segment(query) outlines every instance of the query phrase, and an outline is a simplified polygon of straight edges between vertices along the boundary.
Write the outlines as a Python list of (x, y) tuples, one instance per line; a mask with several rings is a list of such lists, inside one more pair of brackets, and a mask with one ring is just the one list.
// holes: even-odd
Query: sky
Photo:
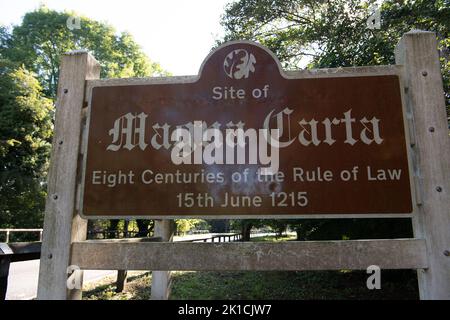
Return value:
[(136, 41), (152, 61), (159, 62), (164, 69), (175, 75), (193, 75), (197, 74), (203, 60), (207, 56), (215, 42), (223, 33), (223, 29), (220, 25), (220, 17), (224, 12), (225, 5), (233, 0), (120, 0), (0, 0), (0, 24), (9, 26), (19, 24), (25, 13), (38, 8), (41, 3), (52, 9), (60, 11), (74, 11), (93, 19), (107, 22), (120, 31), (127, 31), (131, 33)]

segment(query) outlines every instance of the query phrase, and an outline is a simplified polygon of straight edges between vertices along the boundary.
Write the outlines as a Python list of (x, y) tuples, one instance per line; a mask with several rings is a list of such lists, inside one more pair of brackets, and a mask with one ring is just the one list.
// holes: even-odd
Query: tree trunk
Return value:
[(242, 237), (242, 241), (250, 241), (250, 236), (251, 230), (253, 225), (250, 223), (245, 223), (245, 221), (242, 225), (241, 230)]
[(123, 237), (125, 238), (129, 238), (129, 230), (128, 232), (129, 224), (129, 220), (125, 220), (124, 222), (124, 226)]
[(138, 228), (138, 232), (136, 236), (141, 238), (143, 237), (147, 237), (149, 232), (149, 226), (150, 222), (149, 220), (145, 220), (139, 219), (137, 220), (136, 220)]
[(120, 220), (110, 220), (110, 225), (108, 229), (108, 232), (105, 238), (113, 239), (116, 238), (119, 221)]

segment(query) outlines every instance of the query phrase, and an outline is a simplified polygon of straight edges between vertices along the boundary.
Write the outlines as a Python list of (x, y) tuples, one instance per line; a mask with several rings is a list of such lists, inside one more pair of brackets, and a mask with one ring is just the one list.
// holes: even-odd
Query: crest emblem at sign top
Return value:
[(225, 57), (224, 64), (224, 70), (228, 77), (238, 80), (241, 79), (247, 79), (251, 73), (255, 72), (256, 59), (254, 55), (246, 50), (242, 49), (237, 49), (232, 51)]

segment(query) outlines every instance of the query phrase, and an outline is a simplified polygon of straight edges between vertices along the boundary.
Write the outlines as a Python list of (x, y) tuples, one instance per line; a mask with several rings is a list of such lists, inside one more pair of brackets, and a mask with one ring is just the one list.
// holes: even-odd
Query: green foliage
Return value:
[(187, 233), (189, 231), (195, 228), (199, 225), (204, 225), (205, 221), (201, 219), (176, 219), (175, 221), (176, 225), (176, 229), (178, 234), (183, 235)]
[[(416, 272), (412, 270), (383, 270), (381, 290), (367, 290), (366, 283), (368, 274), (364, 271), (306, 271), (302, 272), (284, 271), (253, 272), (249, 271), (237, 272), (172, 272), (171, 300), (303, 300), (329, 300), (334, 299), (357, 300), (417, 300), (419, 297)], [(112, 277), (99, 283), (89, 283), (83, 293), (83, 299), (90, 300), (150, 300), (152, 279), (150, 272), (130, 277), (124, 292), (120, 293), (115, 292), (115, 279)]]
[[(54, 98), (56, 94), (60, 57), (66, 52), (74, 50), (89, 50), (100, 63), (102, 68), (101, 77), (113, 78), (118, 77), (139, 77), (166, 74), (158, 64), (150, 61), (128, 32), (117, 33), (115, 29), (106, 23), (96, 21), (79, 15), (74, 12), (57, 12), (42, 6), (35, 11), (27, 13), (24, 17), (21, 25), (14, 27), (10, 35), (5, 34), (5, 28), (0, 29), (0, 53), (9, 59), (24, 64), (27, 69), (36, 73), (41, 84), (47, 96)], [(80, 17), (80, 29), (70, 30), (67, 26), (68, 17)]]
[(276, 233), (278, 237), (280, 237), (284, 234), (283, 233), (287, 231), (289, 221), (287, 220), (276, 220), (272, 219), (270, 220), (266, 220), (265, 223), (268, 226)]
[[(150, 61), (128, 32), (118, 33), (110, 25), (83, 17), (73, 12), (57, 12), (42, 6), (38, 10), (25, 14), (22, 23), (10, 29), (0, 26), (0, 59), (5, 59), (1, 61), (0, 100), (0, 172), (2, 181), (0, 187), (0, 226), (33, 227), (41, 226), (45, 202), (45, 181), (52, 130), (53, 111), (51, 101), (42, 97), (42, 95), (55, 100), (61, 54), (74, 50), (89, 50), (102, 65), (101, 77), (138, 77), (167, 74), (158, 64)], [(70, 30), (67, 26), (68, 17), (80, 17), (80, 29)], [(139, 221), (142, 234), (147, 234), (152, 223)], [(91, 222), (90, 227), (96, 229), (104, 227), (101, 222)]]
[[(254, 237), (250, 240), (253, 242), (276, 242), (291, 241), (295, 241), (296, 239), (296, 237), (292, 235), (285, 235), (281, 236), (277, 235), (275, 236), (262, 236)], [(279, 221), (283, 221), (281, 220), (276, 220)]]
[[(218, 42), (244, 39), (257, 41), (271, 49), (279, 58), (284, 67), (297, 69), (306, 63), (308, 68), (321, 68), (389, 64), (395, 64), (395, 47), (403, 34), (413, 29), (421, 29), (435, 32), (439, 42), (439, 49), (448, 116), (450, 113), (450, 2), (446, 0), (388, 0), (383, 2), (381, 9), (381, 29), (367, 29), (366, 21), (372, 12), (370, 8), (377, 1), (348, 0), (324, 1), (294, 0), (290, 1), (276, 0), (238, 0), (228, 5), (222, 18), (222, 24), (225, 29), (225, 38)], [(352, 220), (332, 220), (266, 221), (250, 223), (264, 223), (276, 229), (288, 224), (297, 231), (299, 239), (305, 240), (309, 239), (378, 238), (400, 236), (411, 236), (411, 222), (403, 220)]]
[(45, 179), (47, 168), (47, 161), (53, 127), (52, 122), (53, 107), (51, 101), (41, 96), (41, 86), (34, 76), (25, 69), (5, 60), (0, 60), (0, 200), (0, 227), (34, 227), (42, 226), (42, 215), (45, 198)]
[(206, 229), (208, 229), (213, 233), (225, 233), (230, 231), (230, 220), (222, 219), (215, 219), (213, 220), (209, 220), (207, 221), (208, 225)]
[(383, 2), (381, 9), (381, 29), (367, 29), (366, 22), (371, 13), (370, 8), (376, 1), (351, 0), (321, 1), (295, 0), (291, 1), (275, 0), (239, 0), (228, 5), (221, 20), (226, 32), (223, 41), (245, 39), (257, 41), (267, 46), (277, 55), (284, 66), (290, 68), (298, 68), (301, 63), (309, 62), (308, 67), (318, 68), (389, 64), (394, 64), (394, 48), (403, 34), (413, 29), (433, 31), (438, 36), (444, 87), (448, 105), (450, 105), (450, 64), (449, 60), (450, 44), (450, 2), (446, 0), (388, 0)]
[(3, 57), (4, 52), (8, 47), (9, 43), (10, 45), (10, 40), (11, 36), (7, 28), (3, 26), (0, 25), (0, 59), (4, 58)]
[(366, 284), (367, 274), (363, 271), (356, 271), (345, 273), (337, 271), (281, 272), (280, 271), (258, 272), (179, 272), (174, 275), (170, 299), (177, 300), (189, 299), (200, 300), (247, 300), (298, 300), (321, 300), (344, 299), (354, 300), (358, 299), (367, 300), (372, 299), (376, 300), (385, 299), (418, 299), (417, 280), (413, 271), (407, 270), (389, 270), (384, 273), (382, 290), (367, 290)]
[(298, 240), (333, 240), (362, 239), (409, 238), (413, 237), (412, 227), (410, 219), (332, 219), (306, 220), (292, 220), (290, 224), (292, 228), (296, 231)]

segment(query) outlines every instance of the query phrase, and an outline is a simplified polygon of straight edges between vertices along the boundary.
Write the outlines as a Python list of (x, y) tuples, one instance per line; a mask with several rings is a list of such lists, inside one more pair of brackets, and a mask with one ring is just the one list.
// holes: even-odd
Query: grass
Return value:
[(107, 277), (99, 281), (83, 286), (83, 299), (88, 300), (149, 300), (151, 293), (151, 272), (128, 272), (129, 275), (127, 279), (126, 289), (121, 293), (116, 293), (115, 277)]
[(256, 237), (251, 239), (252, 242), (272, 242), (291, 241), (296, 240), (296, 236), (294, 235), (284, 235), (280, 237), (276, 236), (270, 236)]
[[(418, 299), (417, 277), (414, 271), (408, 270), (386, 270), (381, 273), (381, 290), (368, 290), (366, 286), (367, 274), (363, 271), (346, 271), (319, 271), (287, 272), (283, 271), (261, 272), (173, 272), (171, 299), (178, 300), (192, 299), (196, 300), (223, 299), (227, 300), (254, 299), (277, 299), (281, 300), (292, 299), (310, 300), (323, 299), (362, 299), (366, 300), (375, 299)], [(126, 289), (123, 293), (115, 293), (114, 279), (110, 278), (86, 287), (83, 293), (84, 299), (145, 300), (150, 298), (151, 290), (151, 272), (144, 273), (133, 273), (129, 278)], [(292, 237), (262, 237), (252, 239), (252, 241), (285, 241), (292, 240)]]

